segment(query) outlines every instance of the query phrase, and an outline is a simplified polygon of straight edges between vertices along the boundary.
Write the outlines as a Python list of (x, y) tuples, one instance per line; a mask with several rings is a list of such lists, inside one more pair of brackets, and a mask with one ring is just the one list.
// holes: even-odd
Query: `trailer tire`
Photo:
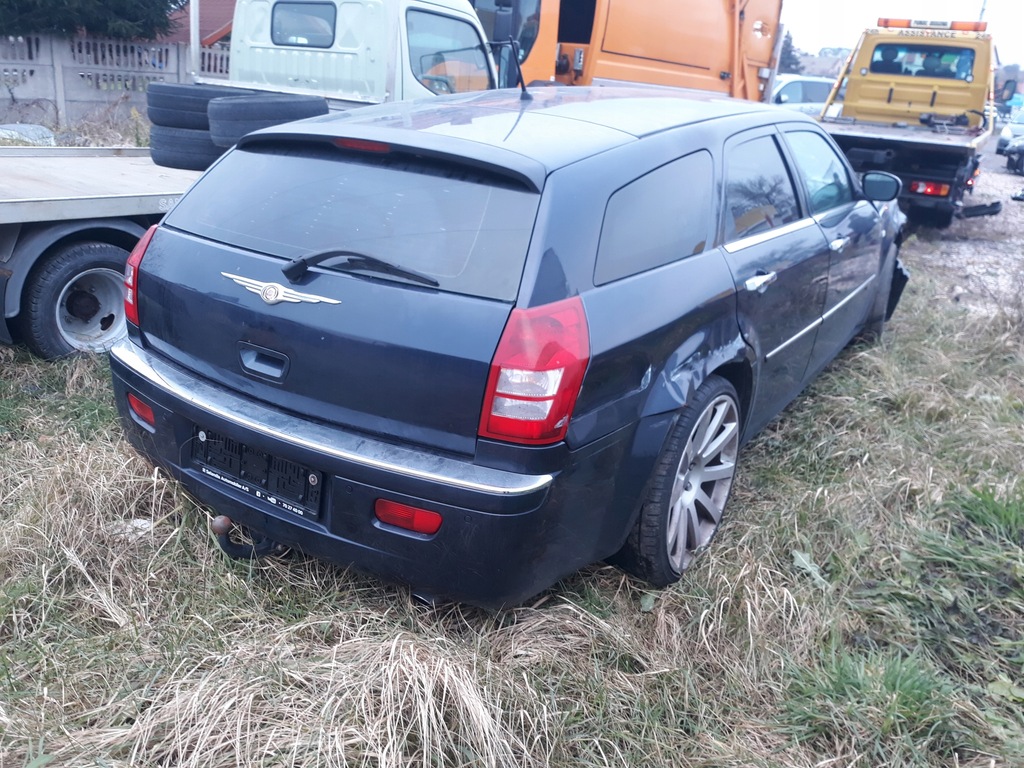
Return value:
[(212, 141), (219, 147), (232, 147), (246, 134), (256, 130), (296, 120), (327, 114), (329, 110), (326, 99), (319, 96), (287, 94), (258, 94), (246, 96), (217, 97), (209, 102), (208, 115)]
[(102, 352), (127, 333), (123, 302), (123, 275), (129, 252), (112, 244), (96, 242), (74, 243), (58, 250), (35, 265), (24, 289), (21, 307), (16, 323), (21, 339), (35, 355), (48, 361), (78, 352)]
[(165, 127), (201, 130), (209, 130), (207, 108), (210, 100), (219, 97), (253, 94), (252, 90), (243, 90), (223, 86), (179, 83), (151, 82), (147, 88), (147, 115), (153, 124)]
[(161, 166), (189, 170), (205, 170), (223, 153), (223, 149), (213, 144), (209, 130), (174, 128), (154, 125), (150, 131), (151, 156), (154, 163)]

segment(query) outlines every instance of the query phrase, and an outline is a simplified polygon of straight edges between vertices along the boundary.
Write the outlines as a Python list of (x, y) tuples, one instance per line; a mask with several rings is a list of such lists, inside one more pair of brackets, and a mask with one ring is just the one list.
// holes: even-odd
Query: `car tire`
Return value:
[(209, 130), (174, 128), (154, 125), (150, 133), (150, 150), (152, 159), (155, 164), (166, 167), (190, 170), (205, 170), (223, 153), (223, 149), (212, 142)]
[(326, 99), (320, 96), (284, 94), (256, 94), (247, 96), (236, 96), (213, 99), (209, 104), (208, 113), (212, 141), (219, 147), (232, 147), (246, 134), (256, 130), (296, 120), (327, 114), (329, 110)]
[(73, 244), (58, 251), (34, 267), (26, 284), (17, 323), (20, 338), (35, 355), (48, 360), (63, 357), (76, 352), (100, 352), (106, 350), (126, 334), (123, 300), (124, 292), (124, 271), (129, 252), (112, 244), (93, 242)]
[(220, 97), (253, 94), (252, 90), (242, 90), (225, 86), (179, 83), (153, 82), (147, 86), (147, 116), (154, 125), (172, 128), (199, 130), (209, 130), (209, 123), (207, 111), (209, 100)]
[(676, 582), (695, 557), (708, 545), (719, 527), (731, 491), (739, 454), (741, 424), (738, 395), (732, 384), (724, 378), (712, 375), (704, 382), (681, 412), (657, 460), (639, 516), (623, 548), (615, 559), (617, 565), (658, 588)]

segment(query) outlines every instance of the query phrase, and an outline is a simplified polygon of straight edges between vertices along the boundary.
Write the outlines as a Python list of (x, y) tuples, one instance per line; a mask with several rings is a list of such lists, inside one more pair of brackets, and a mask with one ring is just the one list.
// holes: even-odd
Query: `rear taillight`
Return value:
[(936, 182), (924, 181), (915, 181), (910, 181), (909, 190), (911, 193), (929, 196), (947, 197), (950, 192), (950, 185)]
[(139, 325), (138, 302), (138, 281), (139, 269), (141, 262), (157, 228), (157, 225), (152, 225), (135, 246), (127, 261), (125, 271), (125, 313), (127, 321), (135, 325)]
[(478, 434), (482, 437), (525, 444), (549, 444), (561, 440), (565, 435), (589, 360), (589, 336), (584, 308), (579, 296), (534, 308), (513, 310), (498, 345), (491, 365)]

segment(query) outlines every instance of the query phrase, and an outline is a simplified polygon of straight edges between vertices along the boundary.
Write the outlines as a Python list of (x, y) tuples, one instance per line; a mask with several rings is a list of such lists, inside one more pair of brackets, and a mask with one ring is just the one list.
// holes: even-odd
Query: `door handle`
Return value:
[(841, 237), (843, 238), (838, 238), (830, 242), (829, 246), (831, 251), (835, 253), (841, 253), (850, 241), (850, 237)]
[(773, 283), (777, 280), (777, 273), (773, 271), (769, 273), (761, 273), (745, 280), (744, 286), (748, 291), (762, 293)]

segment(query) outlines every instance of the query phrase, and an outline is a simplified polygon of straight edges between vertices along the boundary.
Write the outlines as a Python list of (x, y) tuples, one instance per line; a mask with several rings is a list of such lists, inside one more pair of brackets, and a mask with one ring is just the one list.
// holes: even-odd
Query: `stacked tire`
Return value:
[(208, 105), (208, 115), (212, 142), (218, 147), (228, 148), (237, 144), (241, 137), (253, 131), (291, 121), (328, 114), (327, 100), (320, 96), (264, 93), (252, 95), (240, 95), (213, 99)]
[(155, 164), (167, 167), (194, 170), (206, 170), (224, 151), (212, 142), (207, 111), (209, 102), (214, 98), (239, 95), (238, 89), (221, 86), (195, 84), (152, 82), (147, 89), (147, 114), (153, 125), (150, 134), (151, 155)]
[(151, 157), (158, 166), (204, 171), (228, 148), (237, 143), (240, 138), (251, 131), (295, 120), (326, 114), (328, 110), (326, 99), (317, 96), (265, 93), (217, 85), (153, 82), (147, 88), (147, 114), (153, 125), (150, 134)]

